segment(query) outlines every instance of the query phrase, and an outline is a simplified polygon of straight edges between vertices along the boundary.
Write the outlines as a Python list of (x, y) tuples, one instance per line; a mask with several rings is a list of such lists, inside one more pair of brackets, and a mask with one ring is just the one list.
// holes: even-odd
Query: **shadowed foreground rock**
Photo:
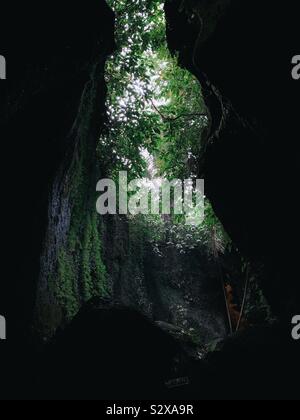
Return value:
[(8, 359), (2, 367), (2, 377), (7, 379), (2, 383), (1, 399), (58, 400), (145, 400), (166, 400), (170, 399), (185, 400), (299, 400), (298, 378), (300, 374), (299, 363), (299, 343), (291, 340), (290, 331), (279, 325), (254, 328), (232, 337), (219, 344), (217, 350), (202, 361), (197, 361), (189, 356), (178, 341), (145, 318), (138, 312), (110, 302), (94, 300), (85, 306), (67, 329), (58, 333), (52, 343), (39, 347), (28, 346), (8, 348), (1, 354)]
[(161, 398), (167, 397), (167, 389), (164, 383), (176, 377), (181, 372), (176, 372), (176, 368), (185, 364), (185, 354), (173, 338), (158, 328), (137, 312), (119, 305), (101, 301), (95, 300), (84, 307), (68, 328), (56, 337), (42, 358), (40, 372), (45, 372), (46, 376), (40, 378), (45, 397), (80, 399), (120, 399)]
[[(87, 305), (65, 331), (59, 334), (43, 355), (38, 371), (40, 376), (39, 397), (71, 399), (188, 399), (203, 400), (226, 399), (235, 400), (240, 399), (295, 400), (299, 398), (298, 389), (295, 385), (300, 373), (298, 359), (300, 346), (290, 338), (290, 332), (279, 326), (269, 326), (252, 329), (227, 339), (219, 347), (219, 351), (212, 353), (203, 361), (196, 361), (188, 357), (177, 341), (135, 311), (115, 304), (96, 300)], [(177, 378), (183, 383), (177, 387), (172, 386)]]

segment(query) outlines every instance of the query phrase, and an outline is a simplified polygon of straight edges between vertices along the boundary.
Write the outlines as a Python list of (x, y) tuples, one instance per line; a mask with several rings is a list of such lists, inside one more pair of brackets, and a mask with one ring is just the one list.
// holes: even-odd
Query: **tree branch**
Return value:
[(241, 309), (240, 315), (237, 326), (236, 331), (238, 332), (240, 329), (241, 324), (243, 317), (246, 305), (247, 296), (248, 292), (250, 276), (250, 266), (248, 262), (246, 273), (246, 279), (244, 293), (243, 301)]
[(195, 117), (207, 117), (207, 114), (205, 113), (196, 113), (186, 114), (182, 114), (176, 117), (169, 117), (164, 115), (155, 104), (153, 100), (151, 98), (150, 100), (152, 105), (154, 109), (161, 117), (165, 122), (175, 122), (182, 118), (191, 119)]

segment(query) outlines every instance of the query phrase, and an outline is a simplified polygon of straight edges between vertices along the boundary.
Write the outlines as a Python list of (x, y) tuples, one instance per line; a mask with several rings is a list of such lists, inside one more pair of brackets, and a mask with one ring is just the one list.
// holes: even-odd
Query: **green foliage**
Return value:
[(147, 113), (148, 101), (153, 94), (152, 80), (155, 75), (155, 65), (153, 61), (153, 55), (156, 47), (164, 44), (164, 25), (162, 13), (162, 0), (137, 0), (133, 1), (111, 0), (109, 3), (116, 12), (116, 37), (118, 49), (112, 59), (107, 63), (106, 72), (106, 79), (109, 91), (107, 99), (109, 123), (105, 132), (100, 141), (98, 149), (100, 156), (105, 159), (106, 172), (113, 175), (121, 169), (129, 169), (133, 177), (141, 176), (145, 169), (145, 163), (140, 153), (140, 147), (152, 146), (156, 134), (154, 128), (159, 120), (158, 116), (154, 113)]
[(88, 216), (88, 217), (83, 240), (82, 259), (82, 277), (83, 298), (85, 302), (95, 296), (104, 296), (107, 294), (106, 283), (106, 269), (102, 259), (102, 245), (100, 235), (100, 228), (97, 215), (95, 213), (92, 217)]
[(117, 35), (118, 50), (107, 65), (106, 75), (109, 91), (107, 99), (109, 123), (99, 142), (98, 151), (102, 159), (106, 157), (105, 165), (107, 173), (113, 176), (120, 170), (129, 170), (132, 178), (144, 175), (147, 168), (141, 151), (146, 150), (154, 156), (160, 173), (169, 177), (186, 177), (195, 172), (195, 155), (199, 152), (201, 135), (208, 122), (206, 111), (199, 83), (188, 71), (179, 68), (177, 60), (170, 55), (166, 42), (163, 0), (116, 0), (109, 3), (117, 13)]
[(223, 254), (230, 244), (230, 240), (224, 231), (223, 226), (214, 214), (209, 202), (207, 201), (205, 211), (206, 215), (205, 222), (198, 226), (187, 225), (180, 220), (177, 221), (172, 218), (164, 219), (154, 216), (148, 216), (145, 220), (144, 225), (148, 233), (147, 240), (152, 243), (154, 251), (158, 254), (161, 254), (160, 247), (165, 245), (176, 248), (181, 254), (185, 254), (192, 250), (199, 248), (206, 249), (208, 257), (215, 257), (215, 253)]
[(78, 312), (79, 308), (79, 303), (78, 294), (76, 288), (76, 275), (74, 269), (73, 262), (71, 257), (65, 249), (61, 249), (59, 254), (58, 261), (58, 284), (53, 285), (55, 286), (56, 297), (60, 305), (63, 309), (65, 313), (66, 318), (70, 319)]
[(106, 268), (103, 261), (102, 231), (101, 220), (95, 211), (96, 193), (93, 180), (94, 176), (89, 163), (91, 150), (83, 142), (79, 142), (77, 146), (78, 148), (71, 169), (70, 189), (68, 193), (71, 206), (71, 220), (66, 242), (61, 248), (58, 260), (57, 280), (53, 284), (54, 291), (58, 304), (65, 312), (66, 319), (69, 320), (77, 313), (82, 303), (87, 301), (94, 296), (107, 296), (107, 279)]
[(158, 111), (161, 119), (161, 128), (160, 135), (157, 140), (154, 152), (160, 173), (166, 175), (170, 178), (176, 178), (183, 179), (188, 178), (196, 174), (196, 156), (200, 153), (202, 135), (208, 124), (208, 119), (200, 85), (198, 81), (187, 71), (179, 67), (177, 63), (177, 59), (168, 56), (168, 60), (166, 65), (163, 69), (158, 80), (158, 90), (159, 94), (155, 99), (156, 102), (161, 104)]
[[(119, 170), (127, 170), (130, 179), (148, 176), (149, 162), (144, 156), (149, 153), (153, 160), (156, 174), (169, 179), (178, 179), (195, 178), (197, 174), (197, 157), (200, 153), (202, 136), (206, 134), (209, 121), (199, 82), (186, 70), (179, 67), (177, 58), (171, 56), (166, 42), (163, 0), (110, 0), (109, 3), (116, 12), (116, 34), (118, 49), (107, 65), (106, 78), (108, 85), (107, 107), (108, 111), (108, 124), (99, 141), (98, 152), (107, 174), (117, 181)], [(174, 217), (167, 223), (159, 217), (147, 216), (143, 226), (149, 230), (150, 240), (155, 243), (171, 235), (175, 235), (174, 241), (183, 245), (188, 242), (190, 246), (196, 246), (200, 241), (209, 247), (215, 247), (222, 252), (227, 244), (227, 238), (209, 203), (207, 201), (205, 224), (199, 228), (191, 229), (183, 224), (183, 217)], [(193, 239), (186, 241), (186, 237)]]
[(71, 319), (78, 311), (82, 302), (86, 302), (93, 297), (98, 296), (105, 296), (108, 294), (107, 285), (107, 275), (102, 256), (102, 245), (100, 220), (96, 214), (90, 215), (88, 214), (82, 228), (76, 232), (73, 225), (68, 242), (60, 251), (58, 261), (58, 281), (53, 284), (57, 301), (61, 307), (65, 310), (67, 319)]

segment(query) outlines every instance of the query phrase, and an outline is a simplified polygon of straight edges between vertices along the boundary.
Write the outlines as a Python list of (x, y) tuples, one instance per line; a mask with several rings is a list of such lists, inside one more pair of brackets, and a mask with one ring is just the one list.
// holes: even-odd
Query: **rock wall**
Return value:
[(210, 257), (206, 247), (201, 245), (195, 246), (193, 250), (189, 249), (180, 249), (174, 244), (168, 244), (168, 240), (153, 244), (147, 230), (139, 220), (131, 221), (110, 216), (104, 223), (104, 258), (110, 290), (111, 298), (139, 311), (153, 321), (168, 329), (173, 327), (186, 336), (188, 340), (201, 347), (216, 339), (221, 339), (226, 336), (228, 329), (225, 304), (219, 270), (215, 261)]
[(297, 50), (297, 40), (300, 34), (293, 2), (283, 6), (270, 1), (211, 1), (199, 0), (169, 1), (165, 3), (168, 26), (168, 40), (171, 51), (178, 52), (180, 62), (198, 77), (202, 85), (211, 118), (210, 132), (202, 146), (202, 152), (198, 159), (199, 174), (205, 177), (207, 194), (226, 229), (243, 254), (256, 263), (261, 262), (266, 269), (261, 281), (263, 290), (276, 314), (289, 322), (300, 306), (297, 255), (295, 240), (298, 233), (296, 169), (298, 119), (297, 114), (300, 85), (291, 79), (291, 60)]
[(106, 113), (104, 104), (106, 95), (106, 88), (104, 80), (104, 67), (106, 55), (91, 66), (90, 78), (84, 87), (77, 115), (69, 136), (71, 142), (70, 147), (55, 178), (50, 197), (47, 233), (41, 260), (41, 269), (38, 286), (35, 320), (37, 328), (45, 335), (53, 334), (57, 328), (62, 326), (73, 318), (83, 303), (96, 296), (103, 296), (107, 293), (106, 278), (106, 270), (103, 262), (102, 251), (101, 218), (97, 215), (95, 206), (96, 200), (96, 185), (101, 176), (100, 165), (97, 161), (96, 147), (101, 128), (104, 122)]
[[(73, 173), (70, 166), (88, 162), (91, 157), (89, 165), (93, 166), (95, 159), (90, 153), (104, 119), (105, 86), (103, 79), (104, 62), (114, 48), (114, 16), (104, 0), (91, 2), (89, 6), (80, 2), (44, 2), (30, 1), (25, 3), (13, 2), (3, 5), (3, 21), (0, 26), (1, 52), (7, 59), (7, 81), (1, 81), (0, 111), (0, 126), (2, 145), (1, 177), (5, 181), (3, 187), (5, 202), (1, 209), (2, 234), (4, 240), (3, 271), (7, 273), (1, 284), (1, 310), (9, 319), (11, 335), (20, 339), (32, 324), (40, 267), (40, 258), (45, 238), (49, 215), (51, 224), (56, 230), (48, 241), (62, 241), (70, 215), (70, 205), (68, 192), (61, 189), (71, 188), (69, 183), (64, 181), (58, 186), (58, 179), (64, 180)], [(42, 264), (45, 270), (45, 258), (50, 261), (51, 257), (46, 255)]]

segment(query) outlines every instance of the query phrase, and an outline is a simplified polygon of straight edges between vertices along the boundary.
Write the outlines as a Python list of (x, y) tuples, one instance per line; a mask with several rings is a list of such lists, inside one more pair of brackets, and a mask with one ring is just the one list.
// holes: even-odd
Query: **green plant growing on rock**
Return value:
[(58, 285), (55, 285), (56, 297), (60, 305), (63, 309), (65, 313), (66, 319), (71, 319), (77, 313), (79, 309), (79, 305), (78, 294), (76, 290), (76, 281), (72, 258), (67, 253), (64, 249), (61, 249), (58, 259)]

